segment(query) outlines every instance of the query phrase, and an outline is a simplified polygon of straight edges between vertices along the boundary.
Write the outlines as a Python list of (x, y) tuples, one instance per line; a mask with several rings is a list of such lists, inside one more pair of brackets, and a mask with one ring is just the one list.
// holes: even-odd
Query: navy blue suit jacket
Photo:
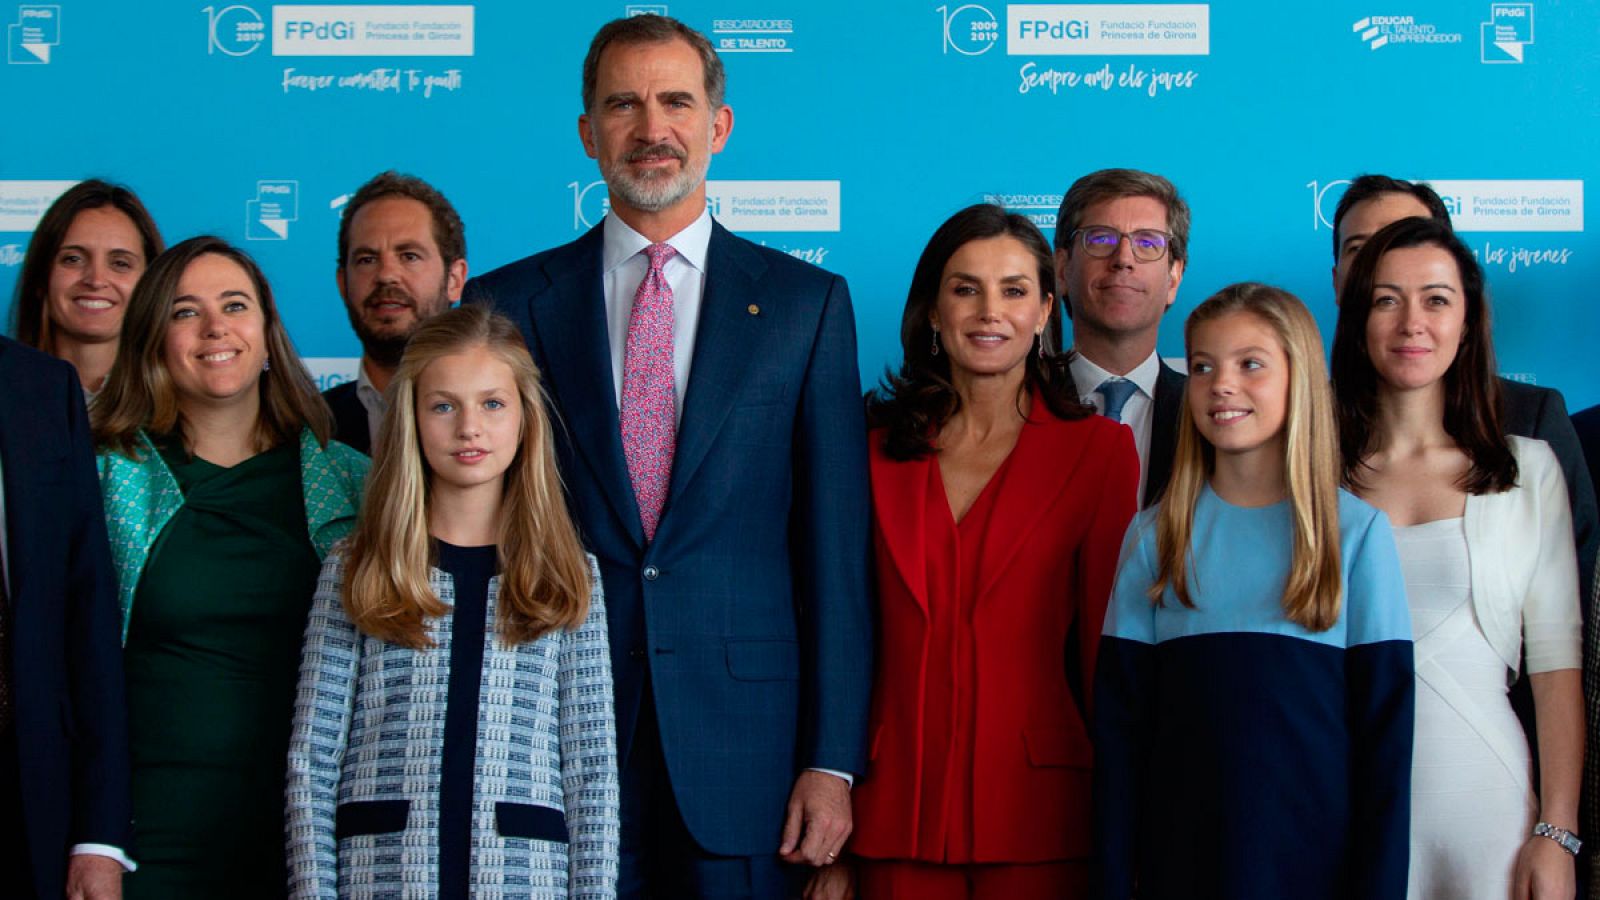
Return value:
[(128, 751), (119, 616), (99, 485), (81, 389), (72, 367), (6, 338), (0, 342), (0, 467), (3, 471), (6, 553), (12, 636), (12, 683), (21, 785), (22, 813), (36, 893), (45, 899), (62, 897), (69, 848), (77, 843), (100, 843), (131, 849)]
[(691, 835), (709, 853), (748, 856), (773, 853), (778, 845), (788, 796), (797, 773), (809, 766), (862, 773), (874, 643), (869, 571), (870, 492), (852, 308), (845, 282), (837, 276), (734, 236), (716, 224), (709, 245), (704, 295), (668, 495), (654, 540), (646, 544), (623, 452), (602, 293), (602, 225), (569, 244), (513, 263), (469, 282), (466, 301), (491, 303), (518, 324), (541, 371), (557, 414), (559, 464), (582, 537), (600, 562), (608, 606), (620, 759), (627, 759), (644, 690), (651, 690), (673, 792)]
[(1186, 390), (1186, 376), (1169, 367), (1164, 360), (1159, 360), (1159, 368), (1153, 401), (1151, 438), (1149, 448), (1149, 458), (1145, 492), (1139, 507), (1149, 507), (1160, 500), (1170, 476), (1175, 454), (1177, 427), (1183, 415), (1187, 415)]

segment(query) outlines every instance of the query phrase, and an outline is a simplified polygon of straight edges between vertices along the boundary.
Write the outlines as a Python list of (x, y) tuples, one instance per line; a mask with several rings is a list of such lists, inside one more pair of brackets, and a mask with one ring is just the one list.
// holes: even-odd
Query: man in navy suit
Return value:
[(667, 17), (646, 15), (608, 22), (595, 36), (585, 61), (580, 138), (607, 182), (611, 208), (603, 223), (572, 243), (513, 263), (469, 283), (468, 302), (492, 302), (521, 326), (563, 422), (558, 460), (583, 537), (600, 562), (608, 606), (622, 776), (622, 860), (620, 896), (780, 897), (798, 872), (782, 864), (824, 865), (835, 860), (850, 829), (849, 779), (863, 771), (872, 646), (866, 446), (851, 304), (843, 279), (730, 234), (707, 213), (705, 173), (733, 129), (721, 62), (704, 36)]
[(72, 367), (8, 339), (0, 342), (0, 507), (0, 811), (0, 895), (11, 898), (106, 900), (118, 897), (130, 833), (129, 764), (116, 590), (82, 391)]
[(1058, 214), (1054, 240), (1057, 292), (1071, 321), (1073, 339), (1071, 373), (1082, 400), (1100, 413), (1130, 426), (1140, 461), (1140, 507), (1159, 501), (1169, 476), (1176, 445), (1176, 428), (1183, 405), (1185, 376), (1166, 365), (1156, 353), (1160, 322), (1174, 301), (1186, 268), (1190, 214), (1187, 205), (1171, 182), (1162, 176), (1131, 169), (1103, 169), (1081, 177), (1065, 193)]

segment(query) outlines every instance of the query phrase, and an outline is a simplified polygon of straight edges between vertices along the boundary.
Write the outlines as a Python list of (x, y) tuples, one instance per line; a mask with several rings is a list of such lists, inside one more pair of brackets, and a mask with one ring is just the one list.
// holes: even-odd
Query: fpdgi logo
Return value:
[(992, 49), (999, 41), (1000, 31), (998, 20), (990, 10), (978, 4), (965, 4), (951, 10), (947, 5), (936, 8), (943, 18), (943, 51), (946, 55), (953, 50), (961, 55), (974, 56), (981, 55)]
[(52, 48), (60, 43), (61, 8), (57, 5), (23, 5), (18, 8), (18, 21), (8, 26), (7, 56), (9, 64), (26, 65), (49, 64)]
[(23, 259), (22, 245), (14, 244), (10, 244), (0, 245), (0, 266), (9, 267), (14, 267), (20, 265)]
[(202, 9), (208, 18), (208, 55), (219, 52), (231, 56), (246, 56), (256, 51), (266, 40), (266, 26), (259, 13), (245, 5), (229, 5), (218, 10), (210, 5)]
[(1011, 4), (1007, 6), (1006, 54), (1010, 55), (1083, 56), (1120, 55), (1209, 56), (1210, 3), (1144, 3), (1092, 4)]
[(271, 9), (271, 53), (275, 56), (385, 56), (449, 56), (470, 57), (474, 55), (475, 5), (355, 4), (274, 4)]
[(1534, 43), (1534, 12), (1532, 3), (1492, 3), (1490, 7), (1490, 22), (1481, 23), (1481, 62), (1488, 64), (1501, 63), (1524, 63), (1524, 47)]
[(1049, 38), (1057, 41), (1066, 40), (1083, 40), (1090, 36), (1090, 26), (1088, 21), (1081, 19), (1060, 19), (1056, 20), (1038, 19), (1025, 19), (1018, 22), (1018, 35), (1022, 38)]
[(257, 182), (257, 193), (255, 198), (246, 201), (246, 236), (248, 240), (288, 240), (289, 224), (298, 219), (298, 182), (294, 180), (263, 180)]

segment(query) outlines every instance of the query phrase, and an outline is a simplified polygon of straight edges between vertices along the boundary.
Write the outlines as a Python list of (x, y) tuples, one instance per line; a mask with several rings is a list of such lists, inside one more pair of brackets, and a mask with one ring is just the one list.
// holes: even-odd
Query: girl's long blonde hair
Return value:
[[(1286, 291), (1259, 283), (1239, 283), (1223, 289), (1196, 308), (1185, 323), (1186, 349), (1191, 349), (1196, 326), (1235, 313), (1248, 313), (1272, 328), (1289, 361), (1289, 386), (1285, 425), (1285, 472), (1292, 519), (1292, 555), (1282, 603), (1286, 618), (1312, 631), (1325, 631), (1335, 625), (1341, 612), (1342, 588), (1338, 498), (1341, 469), (1332, 400), (1320, 335), (1314, 319), (1299, 299)], [(1202, 489), (1214, 472), (1215, 448), (1201, 435), (1186, 402), (1180, 422), (1172, 474), (1156, 519), (1158, 546), (1158, 577), (1148, 594), (1158, 606), (1168, 586), (1185, 607), (1195, 608), (1189, 589), (1194, 509)]]
[(514, 324), (480, 306), (468, 306), (447, 311), (424, 324), (410, 340), (389, 390), (389, 408), (374, 457), (365, 503), (348, 547), (342, 596), (347, 615), (360, 631), (373, 637), (419, 650), (433, 645), (427, 622), (450, 611), (429, 584), (432, 556), (427, 513), (431, 474), (421, 450), (416, 421), (416, 384), (424, 369), (438, 358), (473, 351), (508, 364), (518, 386), (522, 418), (521, 446), (506, 472), (498, 536), (499, 583), (496, 630), (508, 645), (531, 641), (556, 628), (575, 628), (587, 618), (591, 584), (589, 564), (567, 509), (551, 446), (551, 423), (544, 409), (539, 374)]

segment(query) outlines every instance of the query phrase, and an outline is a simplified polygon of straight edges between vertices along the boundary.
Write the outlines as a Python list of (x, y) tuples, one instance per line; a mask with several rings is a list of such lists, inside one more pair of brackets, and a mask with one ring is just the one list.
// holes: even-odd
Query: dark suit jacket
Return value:
[(1152, 413), (1152, 433), (1148, 451), (1149, 457), (1148, 475), (1141, 508), (1151, 506), (1160, 499), (1170, 476), (1175, 453), (1177, 428), (1181, 416), (1186, 414), (1185, 392), (1186, 376), (1171, 368), (1161, 359), (1159, 366)]
[[(1145, 488), (1140, 507), (1149, 507), (1160, 499), (1170, 477), (1176, 444), (1177, 426), (1185, 409), (1185, 394), (1186, 376), (1171, 368), (1158, 356), (1158, 373), (1153, 400), (1151, 424), (1151, 437), (1148, 449), (1148, 469)], [(1074, 385), (1076, 396), (1082, 396), (1093, 390), (1095, 386)]]
[(770, 856), (778, 845), (787, 799), (797, 772), (808, 767), (863, 772), (873, 630), (868, 567), (870, 502), (853, 315), (844, 280), (713, 226), (698, 333), (667, 498), (654, 541), (645, 543), (620, 436), (602, 289), (602, 224), (573, 243), (529, 257), (471, 281), (466, 302), (490, 302), (519, 324), (560, 417), (556, 452), (581, 536), (600, 562), (608, 606), (620, 759), (626, 760), (644, 692), (651, 691), (672, 786), (689, 832), (709, 853)]
[(1591, 487), (1600, 492), (1600, 404), (1570, 415), (1571, 421), (1587, 464)]
[[(975, 668), (975, 713), (971, 772), (956, 772), (952, 790), (971, 790), (972, 820), (945, 822), (955, 834), (970, 834), (973, 862), (1036, 862), (1088, 857), (1091, 853), (1091, 746), (1081, 699), (1091, 695), (1096, 655), (1123, 537), (1137, 506), (1138, 460), (1131, 431), (1097, 415), (1070, 422), (1054, 418), (1037, 396), (993, 501), (969, 629)], [(957, 652), (935, 644), (929, 626), (928, 523), (951, 516), (944, 497), (934, 501), (929, 486), (937, 456), (899, 462), (882, 453), (882, 432), (874, 431), (871, 460), (876, 561), (881, 626), (879, 668), (873, 694), (870, 769), (853, 793), (856, 817), (852, 848), (867, 857), (943, 861), (944, 847), (918, 842), (922, 820), (939, 812), (918, 809), (927, 778), (940, 777), (923, 765), (929, 709), (949, 709), (949, 691), (925, 690), (924, 673), (931, 655)], [(1063, 648), (1074, 665), (1071, 674), (1063, 669)]]
[(351, 380), (322, 392), (323, 398), (333, 413), (335, 425), (334, 439), (366, 455), (371, 456), (371, 436), (367, 411), (359, 399), (356, 381)]
[(96, 469), (80, 385), (71, 366), (4, 338), (0, 338), (0, 465), (3, 471), (9, 593), (11, 603), (12, 683), (21, 782), (22, 812), (35, 888), (41, 898), (62, 898), (69, 848), (78, 843), (102, 843), (131, 850), (128, 745), (117, 596)]
[[(1564, 475), (1570, 500), (1583, 596), (1588, 597), (1595, 567), (1597, 545), (1600, 541), (1600, 513), (1597, 509), (1595, 489), (1584, 459), (1584, 451), (1572, 421), (1568, 416), (1562, 395), (1556, 390), (1502, 379), (1506, 431), (1511, 434), (1545, 440), (1554, 452)], [(1594, 611), (1585, 609), (1585, 622), (1595, 622)]]

